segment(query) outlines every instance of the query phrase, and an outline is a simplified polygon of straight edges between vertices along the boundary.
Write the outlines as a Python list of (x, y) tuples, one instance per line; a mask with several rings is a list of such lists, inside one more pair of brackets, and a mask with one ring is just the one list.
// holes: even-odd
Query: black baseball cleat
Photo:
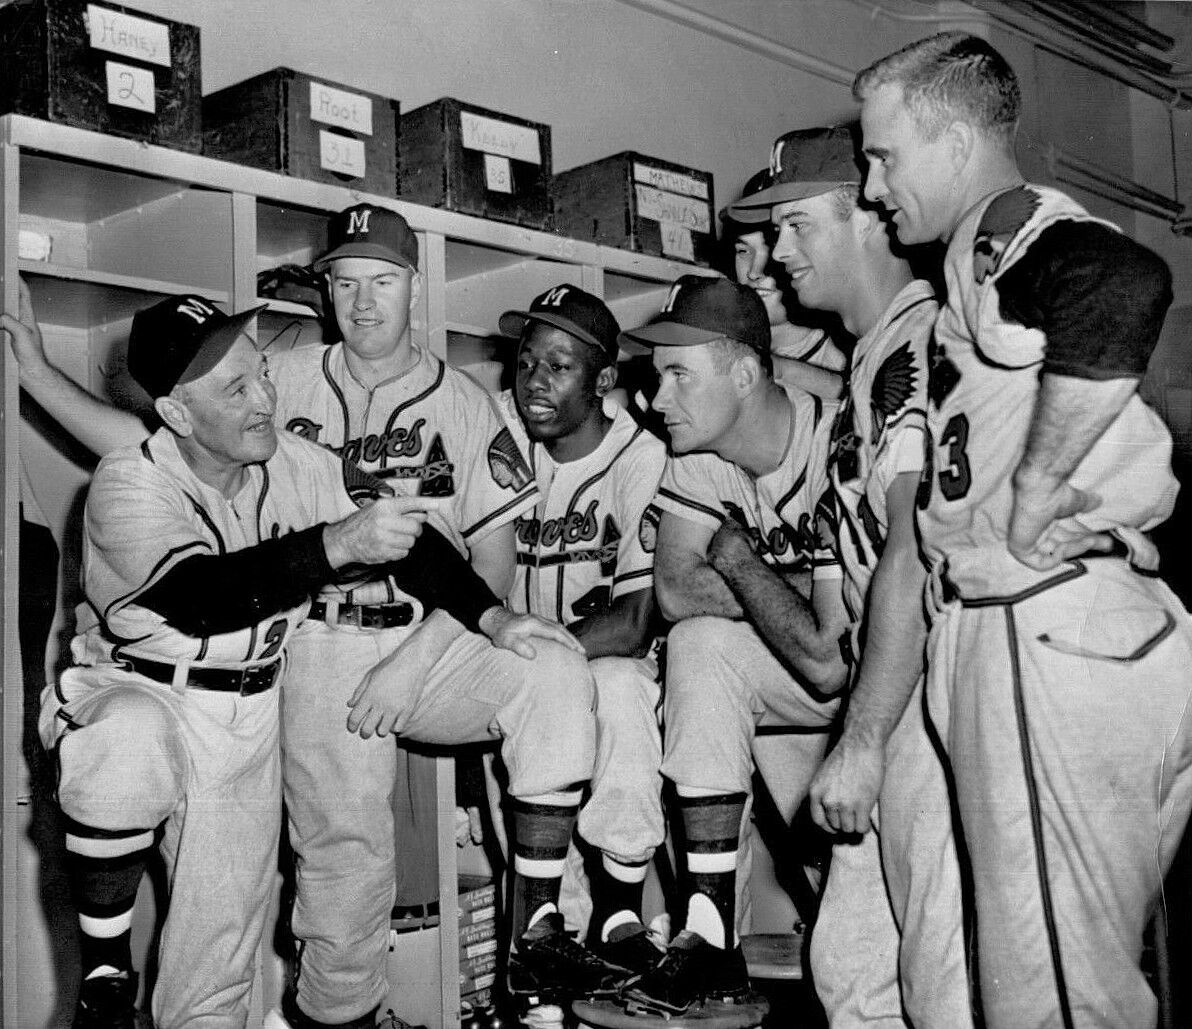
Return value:
[(588, 997), (614, 994), (633, 974), (629, 969), (609, 963), (574, 940), (564, 931), (562, 914), (550, 912), (537, 921), (520, 937), (509, 957), (507, 981), (508, 991), (512, 998), (543, 1004)]
[(81, 983), (71, 1029), (135, 1029), (136, 1023), (135, 1004), (138, 978), (135, 972), (122, 971), (112, 974), (96, 976), (85, 980)]
[(589, 937), (587, 946), (590, 951), (611, 964), (628, 969), (635, 975), (640, 976), (652, 971), (665, 955), (666, 950), (659, 937), (640, 922), (632, 922), (617, 926), (612, 930), (607, 941)]
[(751, 993), (745, 960), (740, 946), (727, 950), (714, 947), (697, 933), (685, 930), (679, 933), (669, 945), (665, 955), (653, 970), (626, 985), (621, 992), (629, 1009), (666, 1015), (681, 1014), (699, 1002), (737, 1000)]

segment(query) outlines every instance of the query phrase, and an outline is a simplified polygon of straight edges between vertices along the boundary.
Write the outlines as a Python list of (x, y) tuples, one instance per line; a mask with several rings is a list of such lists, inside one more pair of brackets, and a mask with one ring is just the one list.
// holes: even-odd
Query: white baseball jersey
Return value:
[(328, 347), (301, 347), (269, 358), (278, 396), (276, 423), (304, 438), (323, 445), (382, 479), (397, 491), (453, 499), (450, 511), (433, 513), (429, 521), (466, 556), (470, 546), (535, 505), (537, 492), (532, 474), (490, 394), (467, 375), (417, 347), (418, 362), (407, 371), (369, 389), (358, 383), (347, 367), (342, 342)]
[(592, 453), (579, 460), (557, 464), (540, 443), (530, 443), (520, 420), (511, 390), (500, 395), (501, 408), (520, 446), (528, 453), (541, 500), (533, 509), (519, 516), (516, 522), (517, 572), (509, 603), (515, 611), (532, 613), (565, 624), (606, 612), (614, 599), (653, 586), (653, 556), (657, 511), (650, 509), (666, 462), (666, 445), (636, 423), (627, 411), (606, 398), (603, 411), (613, 420), (604, 439)]
[(837, 538), (844, 577), (844, 598), (854, 625), (861, 620), (871, 579), (888, 533), (887, 491), (899, 473), (921, 474), (925, 458), (928, 348), (938, 308), (931, 285), (916, 279), (899, 292), (876, 325), (856, 342), (852, 357), (848, 395), (837, 416), (829, 467), (838, 515)]
[(192, 556), (231, 553), (324, 521), (338, 520), (355, 509), (345, 487), (342, 462), (324, 450), (287, 434), (278, 433), (278, 450), (268, 462), (247, 466), (243, 489), (231, 500), (198, 479), (183, 459), (173, 435), (163, 427), (137, 447), (118, 450), (102, 459), (92, 480), (85, 511), (82, 567), (87, 603), (79, 608), (79, 633), (72, 646), (77, 664), (92, 665), (119, 660), (126, 654), (195, 666), (236, 667), (263, 663), (277, 657), (293, 629), (307, 615), (308, 603), (268, 616), (245, 629), (203, 637), (188, 636), (167, 624), (161, 615), (139, 604), (137, 599), (179, 563)]
[(749, 529), (765, 562), (784, 573), (816, 568), (822, 575), (839, 566), (828, 541), (821, 539), (816, 517), (822, 504), (829, 504), (827, 467), (832, 425), (838, 406), (793, 387), (783, 387), (791, 404), (791, 426), (784, 455), (777, 470), (756, 479), (740, 467), (712, 453), (700, 452), (669, 457), (655, 503), (659, 508), (716, 530), (727, 516), (735, 518)]
[[(997, 282), (1045, 228), (1063, 219), (1098, 221), (1062, 192), (1039, 186), (1023, 184), (979, 203), (962, 221), (950, 243), (945, 260), (948, 300), (938, 317), (931, 359), (928, 418), (933, 472), (925, 475), (918, 520), (926, 553), (932, 561), (947, 560), (948, 576), (962, 597), (970, 599), (1021, 592), (1057, 574), (1036, 572), (1012, 558), (1005, 546), (1012, 505), (1011, 476), (1022, 457), (1035, 404), (1046, 343), (1044, 332), (1002, 320)], [(1173, 507), (1177, 486), (1170, 469), (1170, 434), (1160, 419), (1135, 394), (1070, 477), (1073, 486), (1099, 496), (1098, 507), (1075, 518), (1092, 531), (1111, 531), (1126, 544), (1136, 565), (1156, 568), (1157, 552), (1140, 532), (1165, 520)]]

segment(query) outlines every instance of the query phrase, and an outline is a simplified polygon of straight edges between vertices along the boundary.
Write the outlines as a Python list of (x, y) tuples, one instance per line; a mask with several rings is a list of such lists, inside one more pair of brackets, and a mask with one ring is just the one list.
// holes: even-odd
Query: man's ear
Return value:
[(764, 377), (760, 360), (757, 355), (750, 353), (738, 357), (733, 364), (731, 374), (732, 381), (741, 397), (747, 396), (756, 389)]
[(618, 375), (617, 365), (613, 364), (601, 368), (597, 375), (595, 383), (595, 392), (598, 397), (604, 397), (612, 390), (616, 383)]
[(167, 396), (157, 398), (154, 402), (154, 408), (164, 424), (173, 432), (180, 437), (189, 437), (193, 432), (193, 423), (185, 403), (172, 394)]
[(945, 153), (954, 173), (959, 173), (973, 156), (977, 141), (976, 133), (972, 125), (960, 118), (948, 124), (943, 131), (943, 140), (945, 144)]
[(409, 308), (412, 313), (420, 298), (422, 287), (422, 277), (420, 273), (416, 271), (412, 271), (411, 276)]

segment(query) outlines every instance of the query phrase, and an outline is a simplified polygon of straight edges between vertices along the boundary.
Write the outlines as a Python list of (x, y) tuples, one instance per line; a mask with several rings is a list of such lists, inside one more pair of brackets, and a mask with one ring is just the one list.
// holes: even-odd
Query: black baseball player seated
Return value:
[(661, 509), (655, 565), (656, 590), (662, 612), (676, 623), (669, 634), (664, 699), (665, 740), (662, 773), (676, 785), (686, 844), (686, 918), (659, 966), (625, 989), (627, 998), (650, 1009), (681, 1013), (702, 998), (743, 996), (750, 988), (736, 930), (735, 877), (740, 828), (750, 786), (754, 727), (761, 722), (819, 728), (831, 724), (847, 674), (840, 643), (849, 621), (835, 581), (840, 575), (836, 557), (815, 531), (817, 516), (828, 488), (826, 461), (835, 405), (772, 379), (769, 320), (756, 290), (727, 280), (685, 276), (676, 281), (661, 313), (649, 325), (621, 334), (624, 348), (648, 348), (661, 381), (651, 405), (663, 415), (670, 437), (670, 454), (655, 503)]
[[(651, 858), (665, 831), (661, 799), (658, 665), (654, 657), (653, 530), (658, 513), (651, 507), (665, 460), (665, 446), (608, 397), (617, 380), (619, 324), (602, 299), (564, 282), (537, 296), (526, 310), (505, 312), (499, 321), (503, 333), (517, 339), (514, 388), (500, 395), (504, 415), (533, 471), (540, 496), (535, 507), (516, 520), (517, 569), (509, 606), (566, 624), (585, 645), (596, 691), (597, 750), (589, 797), (579, 812), (575, 842), (560, 839), (552, 857), (564, 873), (559, 912), (547, 916), (586, 933), (585, 949), (564, 955), (537, 947), (533, 925), (510, 958), (510, 992), (583, 996), (653, 967), (661, 957), (661, 944), (643, 923), (643, 888)], [(596, 955), (624, 971), (615, 977), (584, 956)], [(583, 853), (587, 857), (590, 906), (582, 884)], [(535, 857), (518, 851), (515, 864)]]
[[(565, 643), (582, 669), (581, 647), (560, 626), (508, 612), (454, 548), (424, 520), (440, 499), (396, 495), (326, 449), (273, 428), (275, 394), (265, 359), (245, 332), (256, 310), (227, 317), (199, 296), (168, 299), (135, 315), (129, 346), (129, 371), (152, 399), (164, 426), (135, 446), (116, 449), (99, 462), (84, 516), (83, 577), (85, 595), (72, 648), (75, 663), (45, 695), (39, 724), (44, 743), (56, 749), (71, 884), (80, 919), (83, 979), (73, 1024), (78, 1027), (132, 1027), (137, 983), (130, 954), (130, 929), (137, 886), (154, 847), (165, 860), (172, 895), (161, 935), (152, 1017), (160, 1029), (199, 1024), (243, 1024), (274, 871), (281, 823), (278, 691), (286, 642), (306, 617), (312, 593), (365, 567), (384, 565), (413, 616), (441, 610), (503, 647), (534, 650), (530, 641)], [(19, 346), (41, 347), (27, 289), (22, 285), (22, 320), (3, 319)]]

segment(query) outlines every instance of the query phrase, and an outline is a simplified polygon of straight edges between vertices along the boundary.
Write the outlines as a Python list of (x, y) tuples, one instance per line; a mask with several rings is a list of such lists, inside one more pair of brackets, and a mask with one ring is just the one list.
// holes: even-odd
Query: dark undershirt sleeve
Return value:
[(407, 557), (387, 567), (399, 587), (422, 602), (427, 612), (435, 608), (443, 609), (472, 632), (479, 632), (479, 619), (484, 612), (501, 603), (485, 581), (447, 539), (433, 527), (426, 524)]
[(181, 561), (161, 579), (137, 598), (136, 603), (160, 614), (171, 626), (191, 636), (214, 635), (246, 628), (274, 614), (293, 608), (334, 577), (326, 558), (322, 540), (323, 523), (228, 554), (194, 556)]
[(1121, 233), (1094, 222), (1063, 220), (1043, 230), (1024, 255), (997, 280), (1002, 318), (1041, 330), (1047, 337), (1043, 371), (1079, 378), (1104, 379), (1142, 376), (1159, 337), (1166, 312), (1172, 301), (1171, 274), (1165, 262), (1156, 254)]

